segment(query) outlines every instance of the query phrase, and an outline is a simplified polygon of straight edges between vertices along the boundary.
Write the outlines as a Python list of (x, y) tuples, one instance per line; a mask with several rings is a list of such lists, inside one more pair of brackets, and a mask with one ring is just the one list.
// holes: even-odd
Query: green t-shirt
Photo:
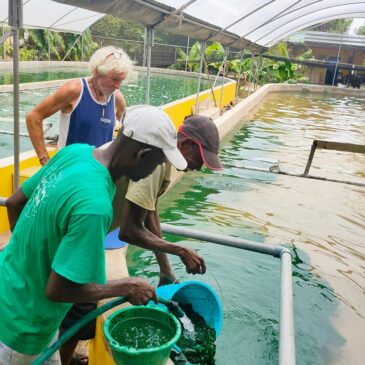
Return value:
[(18, 220), (9, 244), (1, 254), (0, 267), (0, 341), (19, 352), (32, 355), (42, 352), (48, 345), (54, 336), (62, 320), (72, 304), (49, 301), (45, 293), (49, 275), (52, 269), (60, 275), (76, 283), (93, 283), (104, 284), (106, 280), (105, 268), (104, 239), (112, 220), (112, 202), (115, 192), (115, 187), (107, 169), (93, 158), (91, 145), (73, 144), (63, 149), (44, 167), (22, 185), (22, 190), (28, 200)]

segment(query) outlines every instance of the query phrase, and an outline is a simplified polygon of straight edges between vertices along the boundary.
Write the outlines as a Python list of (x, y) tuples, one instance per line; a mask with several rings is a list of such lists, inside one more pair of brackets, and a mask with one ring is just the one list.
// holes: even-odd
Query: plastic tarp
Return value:
[[(135, 21), (147, 26), (154, 27), (201, 40), (221, 42), (223, 45), (241, 49), (246, 48), (255, 52), (273, 45), (291, 34), (315, 24), (340, 18), (365, 18), (365, 0), (163, 0), (157, 1), (149, 0), (23, 0), (24, 27), (44, 28), (81, 33), (106, 13), (126, 20)], [(0, 22), (6, 23), (8, 14), (8, 0), (0, 0)]]
[[(24, 28), (39, 28), (76, 33), (82, 33), (95, 22), (105, 15), (89, 10), (83, 9), (73, 5), (67, 5), (48, 0), (23, 0), (23, 22)], [(0, 24), (8, 25), (8, 0), (0, 0)]]
[(202, 40), (213, 41), (219, 41), (223, 44), (237, 48), (251, 48), (254, 52), (258, 48), (265, 48), (271, 46), (295, 32), (315, 24), (340, 18), (365, 18), (365, 0), (162, 0), (158, 1), (150, 0), (55, 0), (61, 3), (76, 5), (83, 8), (117, 16), (127, 20), (136, 21), (148, 26), (153, 26)]

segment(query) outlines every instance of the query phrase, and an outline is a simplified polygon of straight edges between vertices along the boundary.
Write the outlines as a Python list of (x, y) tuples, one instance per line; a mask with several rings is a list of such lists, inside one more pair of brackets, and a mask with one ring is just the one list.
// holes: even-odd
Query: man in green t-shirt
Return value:
[[(0, 364), (19, 365), (29, 365), (50, 343), (56, 335), (59, 325), (73, 303), (94, 302), (106, 298), (124, 295), (131, 304), (145, 304), (151, 299), (158, 301), (153, 287), (146, 281), (140, 278), (129, 278), (111, 281), (106, 281), (105, 268), (104, 240), (113, 218), (112, 202), (115, 192), (115, 185), (123, 175), (135, 181), (145, 178), (160, 164), (168, 160), (182, 171), (187, 165), (176, 145), (176, 131), (171, 121), (163, 111), (151, 106), (137, 106), (128, 110), (123, 127), (117, 138), (108, 148), (103, 150), (81, 144), (70, 145), (57, 153), (55, 157), (19, 188), (6, 202), (10, 226), (13, 234), (9, 243), (0, 255)], [(48, 363), (60, 364), (59, 356), (55, 355)]]

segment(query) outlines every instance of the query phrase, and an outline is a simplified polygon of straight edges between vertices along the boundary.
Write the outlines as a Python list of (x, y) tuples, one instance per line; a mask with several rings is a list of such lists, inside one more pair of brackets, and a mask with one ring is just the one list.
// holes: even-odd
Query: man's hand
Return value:
[(186, 268), (187, 273), (194, 274), (204, 274), (206, 271), (206, 266), (203, 258), (194, 251), (185, 247), (181, 247), (182, 253), (180, 254), (179, 255)]
[(155, 292), (155, 288), (151, 285), (146, 280), (141, 278), (134, 277), (128, 279), (128, 293), (125, 297), (131, 304), (136, 305), (143, 305), (147, 304), (150, 300), (154, 300), (157, 305), (158, 301), (158, 298)]
[(158, 287), (165, 285), (174, 284), (179, 282), (176, 278), (176, 277), (172, 271), (170, 269), (168, 273), (160, 271), (160, 277), (158, 285)]
[(43, 166), (47, 164), (49, 162), (50, 158), (47, 154), (46, 156), (44, 156), (40, 158), (39, 159), (40, 164)]

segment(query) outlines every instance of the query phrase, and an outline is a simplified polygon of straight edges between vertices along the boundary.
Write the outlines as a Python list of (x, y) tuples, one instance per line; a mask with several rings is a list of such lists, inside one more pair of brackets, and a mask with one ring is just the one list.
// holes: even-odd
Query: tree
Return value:
[(109, 15), (105, 16), (96, 22), (89, 28), (93, 36), (98, 36), (130, 40), (134, 40), (143, 41), (144, 37), (144, 27), (139, 24), (121, 20), (122, 19)]
[(361, 26), (356, 30), (356, 34), (359, 35), (365, 35), (365, 24)]
[(351, 26), (353, 19), (351, 18), (347, 18), (343, 19), (337, 19), (324, 23), (315, 26), (310, 29), (312, 31), (316, 31), (334, 33), (347, 33)]

